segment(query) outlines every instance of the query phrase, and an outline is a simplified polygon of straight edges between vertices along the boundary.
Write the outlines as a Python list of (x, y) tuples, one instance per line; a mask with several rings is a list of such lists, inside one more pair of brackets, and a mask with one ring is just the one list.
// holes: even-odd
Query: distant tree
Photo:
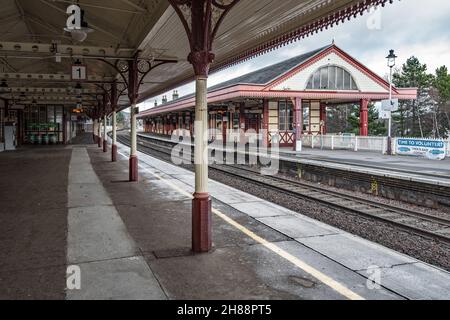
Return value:
[[(374, 103), (370, 103), (368, 109), (369, 131), (369, 136), (376, 136), (385, 135), (387, 131), (384, 123), (379, 118), (379, 113)], [(347, 133), (352, 133), (356, 135), (360, 134), (360, 105), (351, 105), (347, 120), (350, 125), (343, 131)]]
[(437, 69), (433, 81), (433, 87), (432, 94), (433, 98), (436, 102), (436, 107), (433, 112), (435, 129), (437, 137), (449, 137), (450, 133), (450, 75), (446, 66), (442, 66)]
[(400, 70), (394, 73), (393, 78), (394, 85), (399, 88), (418, 88), (418, 99), (411, 101), (402, 101), (400, 104), (399, 111), (393, 114), (393, 119), (398, 129), (394, 131), (402, 136), (408, 135), (413, 136), (425, 136), (429, 132), (424, 128), (422, 120), (423, 116), (433, 107), (433, 101), (430, 95), (431, 87), (433, 80), (433, 76), (427, 73), (427, 64), (421, 64), (417, 57), (413, 56), (407, 60)]
[(117, 115), (117, 123), (123, 125), (124, 123), (125, 118), (123, 112), (119, 112)]

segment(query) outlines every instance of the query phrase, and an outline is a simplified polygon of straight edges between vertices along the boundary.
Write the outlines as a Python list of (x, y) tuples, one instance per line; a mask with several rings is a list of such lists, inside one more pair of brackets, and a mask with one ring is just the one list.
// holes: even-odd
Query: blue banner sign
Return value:
[(405, 155), (421, 157), (425, 157), (429, 159), (436, 160), (441, 160), (445, 159), (446, 155), (446, 142), (438, 140), (412, 139), (397, 139), (396, 148), (397, 154), (401, 155)]

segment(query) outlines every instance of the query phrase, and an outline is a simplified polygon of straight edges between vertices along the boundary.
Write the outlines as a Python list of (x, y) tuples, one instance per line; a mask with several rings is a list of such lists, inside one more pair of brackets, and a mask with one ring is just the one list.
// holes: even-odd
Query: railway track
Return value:
[[(263, 176), (254, 170), (240, 166), (223, 165), (221, 166), (214, 165), (209, 167), (216, 171), (260, 186), (266, 188), (306, 200), (314, 201), (323, 205), (329, 207), (386, 223), (406, 232), (413, 233), (431, 240), (435, 240), (450, 246), (450, 219), (407, 209), (382, 203), (316, 186), (276, 176)], [(171, 147), (169, 143), (163, 145), (138, 137), (138, 144), (142, 152), (153, 155), (155, 151), (161, 154), (166, 158), (171, 155)], [(129, 139), (124, 135), (119, 135), (118, 140), (125, 145), (129, 145)]]

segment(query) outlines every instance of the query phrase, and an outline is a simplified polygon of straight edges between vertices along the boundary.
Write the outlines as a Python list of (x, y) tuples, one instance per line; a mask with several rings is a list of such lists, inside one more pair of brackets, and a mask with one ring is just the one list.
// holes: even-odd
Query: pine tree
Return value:
[[(369, 136), (378, 136), (385, 135), (387, 131), (385, 125), (379, 118), (379, 113), (374, 103), (370, 103), (368, 107), (369, 132)], [(360, 105), (351, 105), (349, 114), (347, 120), (350, 126), (344, 131), (347, 133), (351, 133), (356, 135), (360, 134)]]
[(403, 136), (407, 135), (412, 136), (424, 136), (430, 131), (424, 128), (422, 120), (425, 114), (429, 112), (429, 109), (433, 106), (433, 102), (430, 96), (430, 93), (433, 76), (427, 73), (427, 64), (421, 64), (417, 57), (413, 56), (406, 61), (401, 70), (394, 73), (393, 78), (394, 85), (399, 88), (418, 88), (418, 99), (411, 101), (402, 101), (400, 104), (400, 110), (394, 113), (393, 119), (398, 130), (393, 131)]
[(433, 95), (436, 102), (436, 108), (434, 111), (435, 123), (439, 136), (445, 137), (449, 137), (450, 133), (450, 75), (446, 66), (442, 66), (436, 70), (436, 74), (433, 80)]

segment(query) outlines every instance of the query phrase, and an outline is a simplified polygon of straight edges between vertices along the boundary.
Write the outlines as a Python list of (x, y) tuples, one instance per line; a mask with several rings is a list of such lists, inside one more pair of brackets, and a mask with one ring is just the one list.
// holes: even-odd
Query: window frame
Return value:
[[(310, 76), (307, 82), (306, 90), (321, 90), (344, 91), (358, 91), (359, 89), (354, 78), (350, 72), (344, 68), (340, 66), (336, 65), (326, 65), (328, 66), (323, 66), (315, 70)], [(334, 80), (330, 80), (330, 75), (334, 73)], [(340, 80), (340, 74), (343, 77)], [(330, 86), (331, 83), (334, 86)], [(323, 83), (326, 82), (326, 85)]]
[(278, 130), (281, 132), (293, 132), (294, 128), (294, 106), (292, 102), (293, 101), (285, 100), (279, 100), (278, 103)]

